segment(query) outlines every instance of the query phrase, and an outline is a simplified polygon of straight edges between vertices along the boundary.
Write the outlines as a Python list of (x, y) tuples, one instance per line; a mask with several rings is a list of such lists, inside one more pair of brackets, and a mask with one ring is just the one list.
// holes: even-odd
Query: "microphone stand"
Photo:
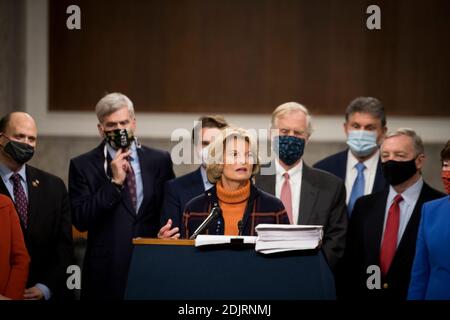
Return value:
[(214, 221), (218, 218), (221, 213), (221, 211), (220, 207), (216, 206), (212, 208), (210, 213), (208, 217), (203, 221), (201, 225), (197, 228), (189, 239), (193, 240), (194, 239), (204, 230)]

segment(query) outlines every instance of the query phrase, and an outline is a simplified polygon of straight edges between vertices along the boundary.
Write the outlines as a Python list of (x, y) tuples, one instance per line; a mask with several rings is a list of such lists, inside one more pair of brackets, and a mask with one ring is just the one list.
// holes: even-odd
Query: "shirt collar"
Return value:
[[(11, 179), (9, 178), (15, 173), (2, 163), (0, 163), (0, 173), (5, 184), (6, 183)], [(22, 165), (22, 166), (18, 172), (17, 172), (23, 181), (26, 182), (26, 165)]]
[[(130, 161), (135, 161), (133, 160), (137, 158), (137, 150), (135, 141), (133, 141), (130, 147), (131, 153), (130, 157)], [(109, 155), (113, 160), (115, 157), (117, 152), (118, 151), (111, 147), (109, 143), (105, 142), (105, 144)]]
[[(367, 170), (371, 170), (373, 168), (377, 166), (379, 158), (379, 149), (377, 149), (377, 150), (370, 158), (363, 162)], [(351, 169), (355, 168), (356, 164), (359, 162), (355, 156), (353, 154), (349, 148), (348, 153), (348, 162), (350, 166)]]
[(208, 185), (208, 183), (210, 183), (207, 177), (207, 173), (205, 168), (204, 168), (202, 164), (200, 167), (201, 177), (202, 175), (202, 180), (204, 185)]
[(289, 175), (289, 179), (291, 180), (294, 179), (294, 180), (301, 176), (301, 174), (303, 166), (303, 159), (301, 159), (299, 163), (288, 171), (285, 170), (280, 163), (278, 158), (275, 158), (275, 162), (276, 172), (277, 176), (283, 176), (283, 175), (286, 171)]
[[(424, 183), (422, 177), (420, 177), (418, 181), (417, 181), (411, 186), (407, 189), (401, 194), (404, 201), (409, 205), (410, 205), (414, 204), (417, 200), (419, 196), (422, 189)], [(397, 193), (394, 188), (391, 186), (389, 188), (388, 202), (390, 205), (397, 194)]]

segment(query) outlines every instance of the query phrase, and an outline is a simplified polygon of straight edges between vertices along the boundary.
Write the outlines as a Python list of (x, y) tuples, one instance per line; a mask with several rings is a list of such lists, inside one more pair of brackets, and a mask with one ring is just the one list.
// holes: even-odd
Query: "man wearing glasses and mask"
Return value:
[(96, 113), (99, 121), (98, 126), (99, 133), (103, 140), (96, 148), (71, 160), (69, 172), (69, 189), (74, 226), (81, 231), (88, 231), (88, 243), (83, 267), (81, 299), (123, 299), (132, 252), (132, 239), (136, 237), (155, 237), (158, 231), (165, 182), (175, 177), (169, 153), (139, 145), (135, 136), (136, 122), (133, 105), (129, 98), (119, 93), (111, 93), (102, 98), (96, 105)]

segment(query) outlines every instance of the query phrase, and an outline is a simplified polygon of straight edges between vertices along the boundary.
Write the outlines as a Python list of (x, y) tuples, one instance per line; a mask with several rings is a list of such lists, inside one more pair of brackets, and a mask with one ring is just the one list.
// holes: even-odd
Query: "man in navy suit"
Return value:
[[(31, 261), (27, 284), (23, 298), (35, 300), (49, 300), (57, 301), (73, 299), (73, 295), (66, 285), (68, 266), (73, 265), (72, 224), (67, 190), (63, 181), (58, 177), (32, 166), (27, 163), (33, 156), (37, 142), (38, 134), (35, 121), (29, 114), (21, 112), (13, 112), (4, 116), (0, 121), (0, 193), (10, 197), (14, 203), (20, 219), (24, 239)], [(6, 271), (0, 269), (0, 273)]]
[(443, 194), (427, 185), (424, 181), (421, 174), (425, 159), (423, 143), (419, 136), (411, 129), (400, 129), (387, 135), (381, 147), (381, 156), (383, 172), (390, 186), (379, 192), (362, 197), (356, 201), (353, 213), (349, 225), (344, 260), (345, 279), (342, 283), (342, 289), (345, 297), (351, 299), (381, 299), (406, 300), (414, 256), (422, 207), (425, 202), (440, 198)]
[(209, 144), (220, 134), (220, 130), (228, 126), (225, 120), (222, 116), (201, 116), (192, 131), (192, 139), (195, 151), (202, 163), (200, 167), (196, 170), (187, 174), (167, 182), (165, 186), (164, 198), (161, 221), (162, 228), (160, 232), (165, 233), (164, 237), (173, 237), (177, 238), (181, 235), (184, 238), (184, 234), (178, 234), (180, 230), (184, 230), (181, 226), (184, 209), (187, 202), (194, 198), (213, 186), (207, 179), (206, 170), (206, 159)]
[(83, 266), (81, 299), (123, 299), (132, 252), (132, 239), (136, 237), (155, 237), (158, 231), (163, 196), (162, 192), (165, 182), (174, 177), (171, 158), (169, 153), (139, 145), (134, 135), (136, 125), (133, 104), (124, 94), (114, 93), (105, 96), (97, 103), (96, 112), (99, 121), (98, 130), (104, 141), (96, 148), (71, 160), (69, 172), (69, 186), (73, 223), (79, 231), (88, 231), (87, 248)]
[(351, 102), (346, 110), (344, 128), (347, 138), (348, 149), (330, 156), (316, 163), (313, 167), (329, 172), (343, 179), (345, 183), (347, 194), (346, 202), (348, 206), (348, 213), (351, 214), (355, 202), (359, 197), (382, 190), (386, 186), (386, 182), (382, 173), (378, 146), (381, 144), (386, 132), (386, 120), (384, 108), (380, 101), (372, 97), (358, 97)]

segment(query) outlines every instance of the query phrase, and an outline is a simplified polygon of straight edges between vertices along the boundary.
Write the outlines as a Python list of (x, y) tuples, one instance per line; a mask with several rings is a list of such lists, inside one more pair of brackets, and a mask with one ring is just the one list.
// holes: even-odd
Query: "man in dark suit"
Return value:
[(386, 186), (386, 182), (382, 173), (378, 146), (381, 144), (386, 132), (386, 118), (383, 106), (380, 101), (372, 97), (358, 97), (351, 102), (347, 108), (345, 115), (344, 131), (347, 137), (347, 144), (350, 148), (328, 157), (314, 164), (314, 167), (331, 173), (337, 176), (345, 181), (347, 196), (346, 202), (348, 206), (348, 211), (350, 216), (355, 202), (359, 197), (382, 190)]
[(305, 145), (311, 134), (311, 120), (307, 108), (297, 103), (291, 102), (280, 105), (272, 114), (273, 143), (273, 147), (277, 156), (270, 166), (261, 169), (261, 174), (257, 176), (255, 180), (256, 186), (278, 197), (282, 200), (292, 224), (315, 225), (323, 225), (324, 234), (322, 246), (324, 254), (331, 268), (334, 269), (344, 253), (347, 224), (347, 217), (345, 201), (345, 188), (342, 180), (329, 173), (309, 167), (303, 162), (302, 157)]
[(102, 98), (96, 106), (96, 113), (99, 121), (98, 130), (104, 140), (99, 146), (88, 152), (71, 160), (69, 172), (69, 185), (73, 222), (76, 228), (81, 231), (88, 231), (87, 247), (83, 266), (81, 299), (123, 299), (132, 252), (132, 239), (136, 237), (155, 237), (159, 229), (160, 214), (163, 197), (163, 189), (165, 182), (174, 177), (171, 158), (169, 153), (139, 145), (134, 135), (136, 125), (133, 104), (125, 95), (118, 93), (111, 93)]
[(35, 122), (30, 115), (22, 112), (12, 112), (0, 120), (0, 171), (2, 179), (0, 183), (0, 193), (7, 195), (13, 200), (19, 217), (27, 249), (31, 259), (30, 269), (24, 299), (50, 299), (54, 300), (71, 299), (73, 296), (66, 286), (67, 267), (73, 263), (73, 250), (69, 201), (66, 187), (60, 178), (26, 164), (33, 156), (37, 138), (37, 130)]
[[(192, 141), (195, 149), (195, 153), (198, 159), (201, 163), (200, 167), (196, 170), (187, 174), (169, 181), (165, 185), (164, 200), (162, 210), (161, 225), (164, 227), (160, 230), (165, 233), (164, 237), (174, 237), (178, 238), (177, 234), (181, 228), (182, 219), (185, 206), (188, 201), (202, 193), (213, 186), (207, 179), (206, 170), (206, 159), (209, 144), (220, 134), (220, 129), (227, 127), (228, 125), (222, 116), (201, 116), (192, 131)], [(184, 233), (180, 235), (184, 238)]]
[(406, 300), (415, 251), (418, 228), (421, 217), (422, 203), (442, 197), (442, 193), (433, 189), (424, 182), (421, 173), (425, 158), (423, 143), (419, 136), (411, 129), (400, 129), (387, 135), (381, 147), (381, 158), (384, 174), (390, 186), (379, 192), (365, 196), (357, 200), (349, 226), (344, 262), (345, 270), (344, 293), (346, 298), (376, 298), (402, 300)]

